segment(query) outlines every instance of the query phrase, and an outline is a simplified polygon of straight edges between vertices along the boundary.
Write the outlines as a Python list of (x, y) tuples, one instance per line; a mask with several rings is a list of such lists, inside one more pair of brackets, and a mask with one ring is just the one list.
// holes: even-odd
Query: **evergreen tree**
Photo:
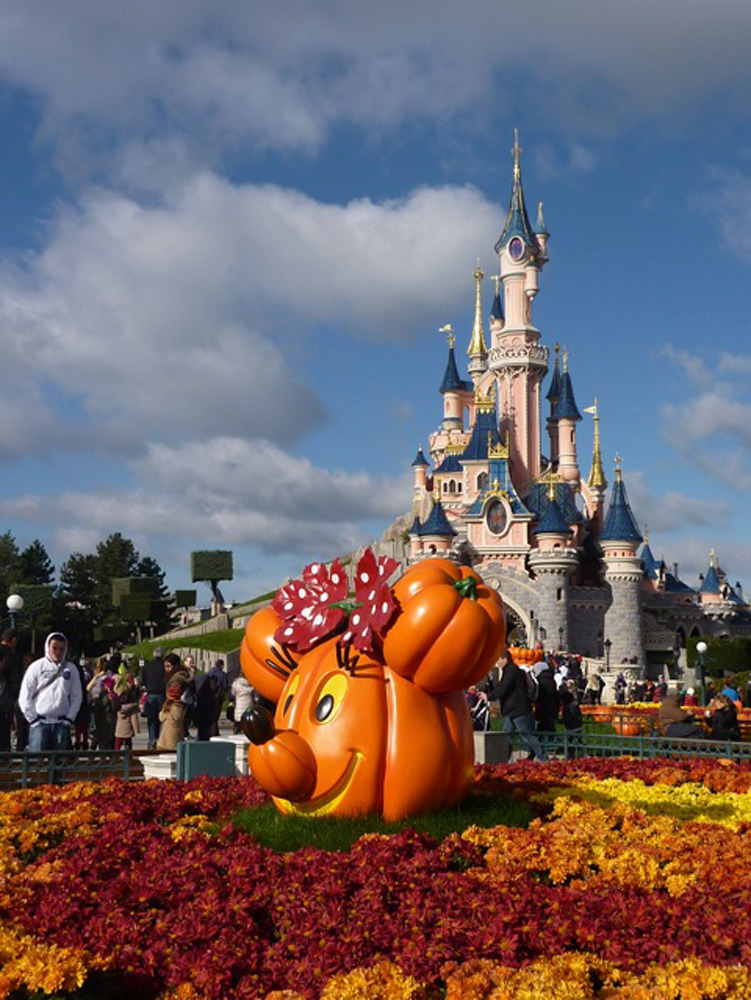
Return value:
[(140, 559), (136, 571), (136, 575), (154, 578), (157, 582), (157, 591), (156, 595), (163, 602), (161, 612), (153, 623), (157, 631), (163, 631), (172, 627), (176, 619), (171, 595), (165, 583), (166, 575), (157, 562), (150, 555)]
[(54, 577), (55, 568), (43, 544), (39, 539), (35, 539), (20, 555), (20, 563), (23, 582), (27, 584), (52, 584)]
[(0, 535), (0, 598), (3, 608), (12, 585), (21, 582), (22, 573), (19, 549), (15, 539), (10, 530)]
[(137, 575), (137, 568), (140, 557), (132, 541), (117, 531), (96, 546), (94, 558), (96, 623), (100, 624), (109, 620), (119, 620), (112, 601), (112, 579)]
[(93, 628), (97, 620), (95, 599), (96, 595), (96, 556), (73, 553), (62, 566), (60, 572), (60, 580), (53, 606), (53, 619), (75, 647), (79, 649), (90, 649), (93, 642)]

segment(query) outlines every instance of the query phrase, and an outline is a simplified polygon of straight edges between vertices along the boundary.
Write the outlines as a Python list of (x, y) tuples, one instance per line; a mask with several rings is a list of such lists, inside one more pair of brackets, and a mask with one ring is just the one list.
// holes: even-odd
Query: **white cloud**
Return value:
[(746, 0), (724, 0), (721, 11), (699, 0), (665, 0), (659, 5), (643, 0), (620, 6), (587, 0), (559, 4), (536, 0), (526, 5), (477, 0), (461, 6), (447, 0), (355, 4), (341, 0), (322, 5), (289, 0), (275, 4), (238, 4), (230, 0), (135, 0), (119, 5), (49, 0), (6, 0), (0, 12), (0, 73), (33, 95), (44, 113), (44, 134), (62, 143), (80, 142), (101, 152), (126, 132), (138, 132), (145, 141), (190, 126), (194, 144), (219, 150), (236, 147), (314, 150), (324, 141), (333, 123), (345, 121), (369, 128), (398, 125), (405, 121), (493, 111), (508, 86), (531, 97), (541, 119), (586, 130), (603, 129), (638, 115), (678, 114), (717, 94), (741, 109), (747, 104), (751, 71), (746, 51), (751, 15)]
[(408, 476), (393, 478), (324, 470), (304, 459), (292, 457), (267, 441), (222, 438), (201, 442), (188, 442), (174, 448), (151, 444), (146, 456), (133, 463), (141, 486), (123, 490), (76, 492), (68, 490), (52, 496), (28, 495), (0, 503), (0, 515), (56, 524), (56, 547), (91, 549), (95, 542), (115, 530), (137, 539), (167, 540), (194, 538), (219, 546), (250, 545), (265, 552), (326, 557), (356, 547), (369, 539), (361, 524), (370, 520), (386, 522), (410, 507), (411, 490)]
[(650, 488), (642, 470), (629, 470), (624, 478), (626, 485), (630, 504), (642, 531), (648, 526), (650, 538), (655, 533), (676, 534), (685, 528), (693, 528), (705, 526), (709, 528), (727, 519), (731, 509), (730, 504), (724, 500), (703, 500), (687, 496), (677, 491), (668, 491), (659, 496)]
[[(321, 204), (299, 193), (270, 186), (236, 186), (204, 173), (174, 193), (170, 203), (151, 207), (109, 192), (93, 191), (82, 197), (76, 209), (60, 210), (45, 250), (0, 273), (0, 311), (5, 365), (0, 377), (7, 413), (0, 435), (0, 454), (19, 454), (35, 446), (133, 453), (146, 441), (237, 434), (290, 443), (323, 420), (323, 404), (298, 374), (314, 346), (302, 340), (298, 328), (334, 323), (354, 334), (401, 341), (424, 331), (426, 288), (435, 316), (448, 314), (469, 295), (468, 262), (494, 239), (493, 221), (502, 215), (473, 188), (420, 190), (401, 201), (379, 204), (364, 199), (342, 207)], [(436, 259), (435, 242), (445, 248)]]

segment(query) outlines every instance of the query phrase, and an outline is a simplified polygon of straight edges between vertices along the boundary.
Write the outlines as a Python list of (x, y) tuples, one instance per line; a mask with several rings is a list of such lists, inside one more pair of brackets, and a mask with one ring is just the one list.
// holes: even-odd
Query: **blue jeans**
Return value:
[(519, 733), (522, 741), (528, 748), (534, 759), (543, 761), (548, 759), (546, 754), (534, 732), (534, 722), (531, 714), (512, 717), (510, 716), (503, 716), (503, 730), (506, 734), (511, 735), (515, 731)]
[(159, 714), (165, 700), (164, 696), (160, 694), (147, 694), (144, 705), (143, 712), (147, 719), (148, 731), (148, 744), (150, 749), (155, 748), (160, 734), (160, 727)]
[(34, 752), (50, 751), (52, 750), (63, 751), (71, 749), (70, 725), (66, 723), (42, 723), (30, 726), (28, 742), (28, 750)]

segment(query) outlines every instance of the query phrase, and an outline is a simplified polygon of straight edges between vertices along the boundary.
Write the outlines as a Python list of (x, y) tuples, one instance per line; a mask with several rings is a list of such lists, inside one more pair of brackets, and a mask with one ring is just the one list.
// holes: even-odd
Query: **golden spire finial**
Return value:
[(548, 498), (550, 502), (554, 502), (556, 497), (556, 483), (555, 479), (551, 476), (548, 483)]
[(622, 460), (618, 452), (615, 457), (615, 468), (616, 482), (619, 483), (621, 482), (622, 478), (621, 466)]
[(494, 294), (497, 298), (500, 293), (500, 289), (501, 275), (493, 275), (492, 278), (494, 285)]
[(567, 372), (568, 359), (569, 353), (564, 344), (563, 353), (563, 372)]
[(514, 178), (518, 179), (520, 172), (520, 160), (522, 149), (519, 144), (519, 136), (518, 129), (514, 127), (514, 144), (511, 150), (514, 162)]
[(482, 321), (482, 304), (481, 283), (484, 277), (484, 274), (480, 267), (480, 261), (478, 257), (476, 268), (473, 275), (475, 279), (476, 287), (476, 303), (474, 324), (470, 344), (466, 354), (472, 358), (483, 358), (487, 356), (487, 348), (484, 336)]
[(710, 548), (710, 565), (711, 567), (715, 567), (715, 551), (713, 547), (711, 550)]
[(444, 327), (439, 328), (439, 332), (447, 334), (447, 341), (450, 348), (453, 348), (455, 343), (455, 336), (450, 323), (443, 326)]
[(604, 488), (607, 484), (602, 463), (600, 442), (598, 405), (596, 397), (593, 406), (585, 408), (583, 412), (592, 414), (594, 419), (594, 434), (593, 455), (591, 469), (587, 484), (592, 488)]
[(648, 533), (648, 526), (649, 525), (645, 524), (644, 529), (644, 544), (647, 545), (649, 544)]

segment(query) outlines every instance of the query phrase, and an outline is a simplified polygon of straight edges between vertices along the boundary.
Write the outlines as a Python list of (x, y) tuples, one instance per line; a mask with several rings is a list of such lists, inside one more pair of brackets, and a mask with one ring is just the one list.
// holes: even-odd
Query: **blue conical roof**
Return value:
[(643, 542), (643, 538), (629, 504), (624, 484), (618, 470), (610, 501), (600, 541), (609, 541)]
[(659, 572), (660, 564), (654, 557), (648, 543), (645, 542), (641, 551), (640, 556), (642, 560), (644, 569), (644, 575), (651, 579), (656, 579)]
[(431, 535), (450, 537), (456, 536), (456, 532), (450, 524), (440, 501), (436, 500), (429, 516), (422, 526), (419, 532), (420, 536)]
[(489, 444), (495, 447), (500, 443), (497, 426), (497, 422), (495, 410), (480, 405), (476, 412), (476, 417), (471, 436), (461, 456), (462, 460), (487, 460)]
[(721, 589), (720, 585), (720, 581), (714, 564), (711, 564), (699, 588), (699, 593), (706, 593), (719, 594)]
[(423, 451), (421, 447), (419, 447), (416, 457), (412, 463), (412, 467), (421, 466), (427, 467), (429, 464), (424, 455)]
[(449, 351), (446, 368), (444, 374), (439, 390), (441, 394), (448, 392), (465, 391), (469, 391), (473, 389), (473, 383), (460, 379), (456, 363), (453, 345), (449, 349)]
[[(561, 393), (561, 377), (558, 357), (556, 356), (549, 389), (545, 397), (553, 404), (557, 403)], [(554, 406), (550, 409), (555, 409)]]
[(572, 535), (572, 532), (558, 506), (557, 502), (553, 498), (548, 504), (547, 508), (537, 524), (532, 530), (532, 534), (539, 534), (548, 533)]
[(418, 515), (415, 515), (413, 522), (408, 531), (408, 535), (419, 535), (421, 532), (421, 523)]
[(558, 419), (567, 419), (578, 421), (582, 419), (577, 407), (574, 395), (571, 380), (568, 371), (563, 371), (560, 377), (559, 395), (554, 410), (554, 416)]
[(519, 163), (520, 149), (515, 135), (514, 158), (514, 172), (513, 183), (509, 207), (503, 231), (494, 248), (497, 253), (515, 236), (519, 236), (535, 252), (539, 252), (539, 245), (530, 223), (525, 204)]
[(494, 297), (490, 315), (491, 319), (497, 320), (504, 323), (504, 314), (501, 299), (500, 291), (498, 291)]

